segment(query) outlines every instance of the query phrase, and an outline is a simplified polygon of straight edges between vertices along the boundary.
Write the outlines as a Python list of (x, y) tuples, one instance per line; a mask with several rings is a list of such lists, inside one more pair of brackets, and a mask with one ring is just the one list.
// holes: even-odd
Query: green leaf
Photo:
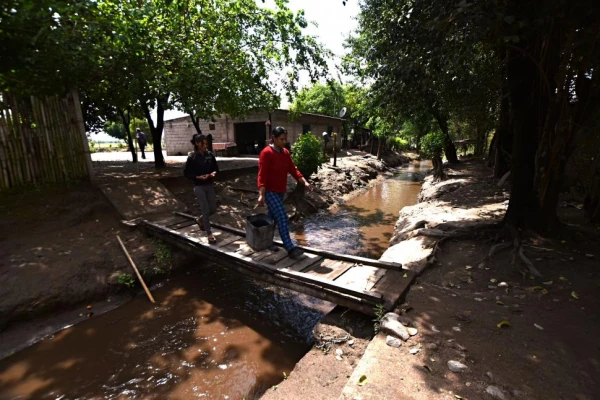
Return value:
[(367, 380), (367, 376), (365, 375), (361, 375), (359, 379), (357, 384), (360, 386), (364, 386), (366, 384)]
[(572, 297), (576, 299), (579, 299), (579, 296), (577, 292), (576, 291), (572, 291), (571, 294)]
[(511, 326), (510, 321), (506, 320), (504, 320), (500, 322), (497, 324), (498, 329), (499, 328), (507, 327)]

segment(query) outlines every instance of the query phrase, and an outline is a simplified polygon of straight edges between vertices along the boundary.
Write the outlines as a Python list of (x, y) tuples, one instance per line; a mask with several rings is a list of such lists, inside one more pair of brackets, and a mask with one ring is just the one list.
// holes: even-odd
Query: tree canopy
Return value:
[[(566, 162), (573, 151), (578, 137), (585, 134), (598, 118), (600, 95), (597, 72), (600, 66), (600, 50), (597, 45), (600, 29), (600, 12), (591, 0), (570, 3), (557, 0), (543, 2), (510, 0), (502, 3), (434, 0), (429, 2), (365, 0), (361, 4), (358, 33), (348, 41), (351, 51), (345, 61), (346, 69), (371, 82), (375, 100), (409, 119), (434, 117), (443, 134), (446, 158), (451, 162), (457, 158), (451, 142), (449, 122), (454, 118), (459, 129), (465, 121), (483, 133), (495, 125), (496, 131), (490, 155), (497, 167), (496, 173), (504, 173), (507, 168), (511, 169), (512, 189), (506, 221), (510, 226), (529, 227), (539, 230), (551, 229), (555, 224), (559, 190)], [(597, 209), (599, 195), (589, 202)], [(480, 149), (486, 144), (482, 141), (478, 145)]]
[[(278, 86), (289, 94), (295, 92), (300, 70), (306, 70), (314, 81), (326, 73), (325, 57), (329, 53), (312, 37), (304, 35), (302, 29), (308, 25), (303, 12), (293, 13), (284, 0), (277, 0), (274, 10), (260, 6), (253, 0), (147, 0), (143, 1), (87, 0), (80, 2), (52, 0), (10, 0), (1, 6), (0, 22), (2, 61), (0, 69), (0, 88), (25, 95), (63, 92), (77, 87), (82, 94), (88, 120), (93, 120), (96, 113), (102, 119), (110, 109), (122, 117), (124, 126), (128, 128), (132, 113), (145, 115), (153, 137), (156, 166), (164, 166), (161, 145), (165, 109), (176, 108), (200, 119), (223, 113), (241, 115), (258, 108), (268, 109), (279, 105)], [(157, 109), (156, 121), (151, 118), (151, 109)], [(96, 121), (87, 126), (99, 126)]]

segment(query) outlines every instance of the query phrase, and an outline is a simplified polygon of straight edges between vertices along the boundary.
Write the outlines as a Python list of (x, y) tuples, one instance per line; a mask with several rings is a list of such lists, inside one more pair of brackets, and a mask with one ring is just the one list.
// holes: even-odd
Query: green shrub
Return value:
[(159, 240), (157, 243), (157, 247), (155, 251), (155, 260), (158, 267), (160, 269), (164, 268), (169, 269), (171, 268), (172, 253), (169, 245), (164, 242)]
[(374, 329), (376, 335), (379, 332), (381, 325), (382, 320), (386, 312), (383, 304), (378, 304), (373, 308), (376, 319), (373, 319), (374, 325)]
[(401, 151), (408, 150), (409, 148), (409, 143), (407, 140), (400, 137), (390, 137), (387, 144), (390, 149), (394, 151)]
[(441, 157), (444, 149), (444, 138), (441, 132), (435, 131), (436, 132), (431, 132), (421, 138), (421, 154), (425, 157), (433, 159), (437, 157)]
[(316, 173), (323, 163), (327, 161), (327, 159), (323, 153), (322, 144), (315, 136), (309, 132), (298, 137), (298, 141), (292, 146), (292, 158), (296, 166), (307, 179), (314, 173)]
[(129, 288), (134, 286), (135, 284), (135, 280), (132, 274), (128, 273), (120, 273), (118, 277), (118, 283), (124, 285)]
[(444, 148), (444, 138), (441, 132), (438, 131), (434, 132), (430, 132), (421, 139), (421, 154), (426, 157), (432, 160), (434, 180), (435, 181), (446, 179), (446, 175), (443, 171), (443, 167), (442, 156)]

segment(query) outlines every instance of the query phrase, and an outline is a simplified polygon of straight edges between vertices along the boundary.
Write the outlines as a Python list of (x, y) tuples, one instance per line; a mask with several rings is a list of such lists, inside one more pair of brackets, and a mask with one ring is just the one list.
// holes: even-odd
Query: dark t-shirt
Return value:
[(196, 176), (208, 174), (219, 170), (215, 156), (211, 152), (207, 151), (206, 153), (202, 154), (194, 152), (189, 155), (184, 170), (184, 176), (190, 180), (194, 181), (194, 185), (209, 185), (213, 183), (213, 179), (211, 178), (204, 180), (200, 180), (196, 179)]
[(140, 145), (141, 146), (145, 146), (147, 142), (147, 138), (144, 132), (140, 131), (138, 132), (137, 133), (137, 139)]

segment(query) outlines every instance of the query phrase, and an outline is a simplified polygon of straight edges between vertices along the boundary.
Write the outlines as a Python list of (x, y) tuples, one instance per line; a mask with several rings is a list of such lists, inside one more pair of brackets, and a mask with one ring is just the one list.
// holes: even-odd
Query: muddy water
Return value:
[[(200, 263), (189, 267), (189, 275), (173, 279), (154, 292), (158, 305), (151, 305), (142, 294), (122, 307), (68, 329), (0, 362), (0, 399), (189, 399), (194, 398), (249, 399), (258, 398), (268, 388), (280, 382), (309, 348), (310, 333), (317, 322), (334, 305), (313, 298), (252, 281), (218, 266), (201, 267)], [(335, 214), (320, 214), (308, 221), (296, 235), (302, 243), (342, 252), (378, 258), (387, 246), (400, 208), (416, 202), (421, 180), (429, 165), (416, 163), (399, 170), (358, 197), (341, 206)]]
[(322, 213), (313, 217), (296, 231), (296, 237), (301, 244), (333, 250), (342, 253), (358, 255), (378, 259), (388, 247), (400, 209), (405, 206), (415, 204), (421, 188), (421, 182), (432, 164), (428, 161), (416, 161), (394, 171), (392, 175), (381, 181), (358, 196), (339, 206), (338, 210), (331, 213)]
[(0, 399), (114, 399), (145, 398), (164, 399), (217, 398), (226, 399), (256, 398), (268, 388), (282, 380), (284, 372), (289, 373), (308, 348), (310, 331), (322, 316), (326, 305), (309, 297), (288, 295), (268, 286), (255, 283), (217, 266), (206, 268), (192, 268), (189, 275), (172, 280), (153, 293), (158, 305), (153, 307), (143, 296), (138, 296), (131, 302), (109, 313), (96, 317), (60, 333), (0, 362)]

